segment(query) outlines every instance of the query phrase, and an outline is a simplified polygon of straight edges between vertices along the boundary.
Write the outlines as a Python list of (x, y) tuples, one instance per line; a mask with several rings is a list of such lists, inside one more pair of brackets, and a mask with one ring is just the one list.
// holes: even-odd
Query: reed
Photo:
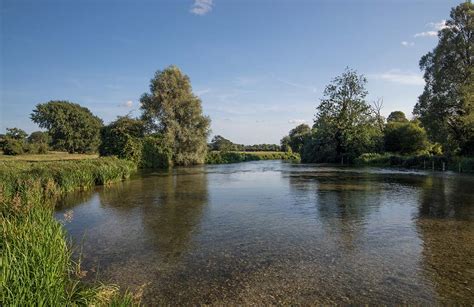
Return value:
[(71, 190), (88, 188), (97, 184), (106, 184), (128, 178), (136, 167), (132, 162), (111, 158), (101, 158), (92, 160), (62, 161), (34, 163), (19, 161), (0, 162), (0, 214), (2, 230), (0, 243), (2, 276), (0, 281), (1, 305), (44, 305), (48, 306), (67, 305), (132, 305), (137, 302), (129, 292), (121, 294), (117, 287), (99, 284), (87, 285), (81, 281), (84, 272), (80, 268), (80, 264), (72, 259), (71, 245), (68, 241), (63, 225), (53, 217), (54, 198)]

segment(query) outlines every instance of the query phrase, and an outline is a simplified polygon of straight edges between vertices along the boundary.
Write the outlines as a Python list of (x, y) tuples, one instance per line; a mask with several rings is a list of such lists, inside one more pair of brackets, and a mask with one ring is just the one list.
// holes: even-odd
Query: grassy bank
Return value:
[(298, 154), (285, 152), (263, 152), (265, 151), (257, 152), (220, 152), (214, 151), (208, 153), (206, 159), (206, 164), (222, 164), (244, 162), (250, 161), (267, 160), (299, 160), (300, 158)]
[(133, 303), (133, 298), (128, 292), (121, 296), (116, 286), (86, 285), (80, 282), (85, 273), (72, 259), (70, 245), (67, 240), (64, 226), (53, 217), (54, 199), (64, 193), (77, 189), (86, 189), (98, 184), (107, 184), (127, 178), (136, 169), (133, 163), (113, 158), (101, 158), (88, 160), (46, 162), (36, 163), (17, 161), (0, 162), (0, 212), (2, 231), (1, 249), (2, 253), (1, 263), (2, 277), (0, 281), (1, 293), (1, 305), (106, 305), (110, 304), (129, 305)]
[(410, 156), (405, 156), (389, 154), (390, 153), (382, 154), (369, 153), (362, 155), (355, 160), (355, 164), (360, 165), (386, 167), (396, 167), (414, 169), (421, 169), (441, 171), (443, 170), (449, 170), (457, 172), (474, 173), (474, 158), (470, 157), (457, 157), (449, 158), (442, 156), (430, 156), (426, 155)]
[(0, 154), (0, 161), (23, 161), (30, 162), (51, 161), (77, 160), (93, 159), (97, 159), (99, 157), (98, 154), (70, 154), (66, 152), (57, 152), (53, 151), (46, 154), (34, 154), (12, 155), (8, 155)]

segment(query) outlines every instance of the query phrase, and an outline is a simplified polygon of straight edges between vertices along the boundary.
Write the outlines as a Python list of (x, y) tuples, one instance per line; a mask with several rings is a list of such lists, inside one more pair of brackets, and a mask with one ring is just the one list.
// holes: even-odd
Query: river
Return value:
[(373, 303), (380, 304), (407, 303), (451, 303), (474, 304), (474, 176), (461, 174), (401, 171), (387, 169), (322, 166), (272, 161), (258, 161), (237, 164), (201, 166), (138, 174), (129, 180), (108, 187), (69, 194), (60, 202), (56, 215), (65, 225), (75, 245), (81, 247), (86, 280), (97, 279), (134, 290), (143, 289), (143, 304), (260, 304)]

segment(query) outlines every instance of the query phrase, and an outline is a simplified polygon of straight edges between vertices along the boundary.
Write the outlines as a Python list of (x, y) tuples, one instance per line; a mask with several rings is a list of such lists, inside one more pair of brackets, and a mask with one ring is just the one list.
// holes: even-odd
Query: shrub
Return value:
[(142, 143), (142, 147), (141, 158), (139, 166), (142, 168), (169, 168), (172, 164), (172, 151), (170, 147), (166, 142), (163, 137), (155, 136), (150, 136), (143, 139)]
[(427, 151), (429, 147), (429, 144), (426, 132), (423, 128), (416, 123), (412, 122), (400, 122), (392, 121), (387, 124), (384, 133), (384, 138), (385, 150), (391, 152), (405, 154), (411, 154), (419, 152)]
[(20, 140), (9, 137), (4, 138), (3, 147), (3, 151), (5, 155), (20, 155), (24, 153), (25, 149), (25, 144), (23, 140)]

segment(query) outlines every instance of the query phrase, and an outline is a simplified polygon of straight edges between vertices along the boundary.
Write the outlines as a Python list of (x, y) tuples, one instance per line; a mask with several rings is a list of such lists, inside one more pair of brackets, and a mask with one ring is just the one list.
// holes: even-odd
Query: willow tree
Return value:
[(142, 119), (146, 122), (149, 132), (161, 134), (167, 145), (171, 146), (173, 162), (177, 165), (183, 165), (200, 164), (204, 163), (207, 150), (207, 138), (209, 134), (210, 119), (203, 115), (202, 107), (200, 99), (193, 93), (189, 77), (181, 72), (179, 68), (175, 66), (170, 66), (163, 70), (156, 72), (154, 77), (151, 81), (150, 88), (150, 93), (145, 93), (141, 98)]
[(420, 66), (424, 73), (425, 84), (424, 91), (414, 109), (414, 114), (419, 118), (426, 129), (432, 141), (441, 142), (444, 146), (445, 151), (457, 153), (474, 153), (472, 146), (474, 142), (474, 130), (470, 122), (465, 120), (472, 118), (473, 108), (472, 104), (474, 51), (474, 6), (470, 0), (452, 9), (450, 19), (446, 21), (445, 27), (438, 32), (439, 41), (434, 50), (423, 56), (420, 61)]

